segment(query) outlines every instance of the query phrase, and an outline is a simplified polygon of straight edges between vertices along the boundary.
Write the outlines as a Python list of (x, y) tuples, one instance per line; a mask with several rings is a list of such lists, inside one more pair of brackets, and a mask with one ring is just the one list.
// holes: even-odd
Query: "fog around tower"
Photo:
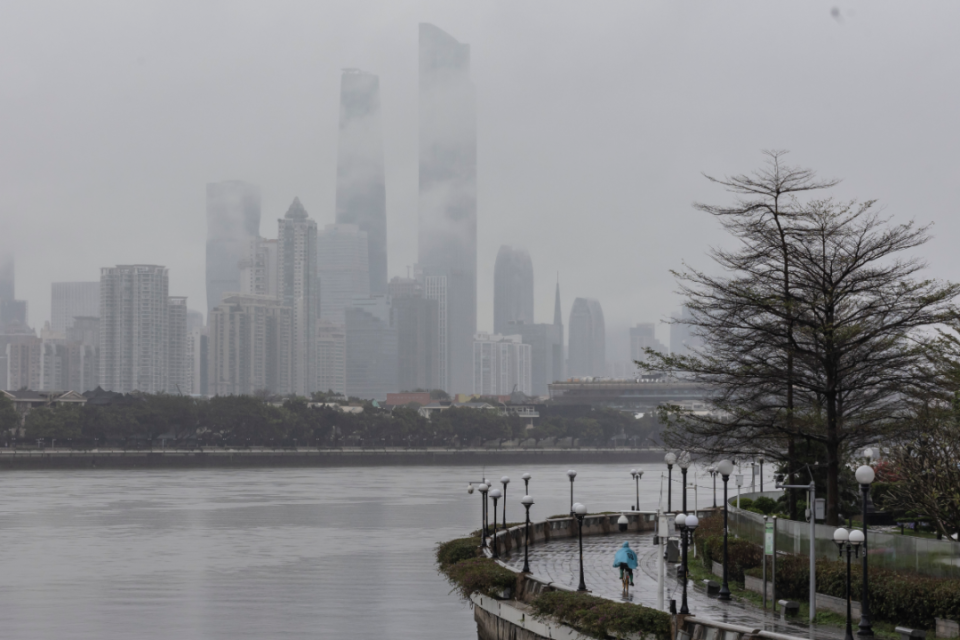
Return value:
[(477, 328), (492, 330), (494, 261), (503, 244), (528, 249), (535, 272), (535, 317), (552, 318), (556, 272), (560, 274), (565, 320), (576, 297), (599, 300), (607, 323), (607, 344), (625, 343), (628, 324), (664, 320), (680, 306), (670, 269), (708, 264), (703, 253), (723, 239), (715, 224), (691, 208), (692, 201), (718, 202), (728, 197), (700, 175), (746, 172), (762, 163), (761, 148), (790, 149), (789, 161), (844, 180), (834, 191), (837, 198), (877, 198), (896, 219), (936, 223), (925, 253), (933, 277), (957, 279), (960, 256), (952, 247), (960, 231), (958, 137), (960, 43), (953, 33), (960, 7), (947, 1), (922, 5), (852, 2), (682, 4), (615, 2), (593, 5), (572, 2), (482, 3), (427, 2), (287, 3), (39, 2), (6, 4), (0, 30), (0, 246), (16, 254), (16, 296), (29, 302), (29, 324), (40, 327), (50, 316), (50, 282), (97, 279), (103, 266), (142, 263), (167, 266), (171, 291), (187, 296), (190, 309), (205, 309), (206, 184), (234, 180), (256, 183), (262, 195), (260, 233), (270, 238), (296, 195), (321, 229), (334, 222), (342, 68), (357, 68), (378, 76), (385, 162), (388, 276), (403, 275), (418, 259), (418, 23), (433, 23), (469, 46), (477, 125)]

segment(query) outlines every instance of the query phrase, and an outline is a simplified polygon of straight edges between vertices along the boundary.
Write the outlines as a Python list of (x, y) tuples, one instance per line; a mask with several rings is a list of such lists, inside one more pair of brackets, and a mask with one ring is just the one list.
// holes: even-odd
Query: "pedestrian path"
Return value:
[[(654, 546), (652, 534), (632, 534), (592, 536), (583, 539), (585, 585), (594, 595), (618, 601), (627, 601), (657, 608), (658, 547)], [(843, 639), (843, 631), (837, 627), (816, 625), (812, 628), (804, 621), (785, 621), (771, 612), (766, 612), (750, 603), (736, 600), (724, 602), (707, 595), (703, 587), (689, 582), (688, 587), (688, 606), (692, 614), (731, 624), (753, 627), (795, 636), (822, 639)], [(529, 560), (532, 573), (541, 580), (576, 589), (579, 583), (579, 559), (577, 538), (552, 541), (532, 546), (529, 550)], [(612, 567), (615, 551), (627, 540), (638, 556), (639, 566), (635, 573), (635, 585), (624, 598), (618, 571)], [(666, 607), (671, 599), (675, 599), (680, 608), (682, 585), (676, 578), (676, 565), (667, 564), (664, 602)], [(506, 564), (519, 571), (523, 568), (523, 547), (504, 560)]]

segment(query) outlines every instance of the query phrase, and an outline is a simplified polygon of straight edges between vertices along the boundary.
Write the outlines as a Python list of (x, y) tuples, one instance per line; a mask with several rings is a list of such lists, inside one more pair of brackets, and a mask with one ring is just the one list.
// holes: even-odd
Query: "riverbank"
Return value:
[(449, 465), (477, 466), (511, 464), (563, 464), (618, 463), (628, 465), (647, 464), (661, 461), (662, 454), (659, 450), (635, 449), (373, 449), (348, 448), (342, 449), (226, 449), (212, 448), (192, 451), (54, 450), (26, 450), (0, 449), (0, 470), (99, 469), (214, 468), (392, 466)]

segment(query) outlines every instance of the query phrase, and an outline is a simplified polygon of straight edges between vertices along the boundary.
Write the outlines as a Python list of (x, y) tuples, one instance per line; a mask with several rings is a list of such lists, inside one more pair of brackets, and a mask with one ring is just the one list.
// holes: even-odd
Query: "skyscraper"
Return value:
[(153, 265), (122, 265), (112, 268), (101, 268), (100, 293), (100, 385), (107, 390), (125, 393), (136, 390), (151, 393), (166, 392), (168, 352), (168, 272), (165, 267)]
[(365, 399), (386, 400), (386, 394), (398, 391), (397, 381), (398, 367), (398, 347), (396, 326), (389, 297), (385, 295), (377, 295), (362, 299), (358, 298), (345, 311), (346, 345), (346, 390), (348, 395)]
[(187, 321), (188, 313), (186, 297), (167, 297), (167, 309), (168, 315), (166, 381), (165, 388), (171, 393), (190, 394), (191, 364), (187, 359), (188, 349), (188, 338)]
[(436, 337), (438, 345), (437, 359), (438, 365), (436, 376), (436, 387), (449, 393), (451, 389), (449, 370), (450, 370), (449, 309), (449, 284), (450, 280), (447, 269), (441, 268), (428, 268), (420, 271), (418, 275), (422, 279), (423, 287), (423, 295), (425, 299), (437, 301), (437, 322)]
[(259, 189), (254, 185), (241, 181), (227, 181), (207, 184), (206, 206), (207, 224), (206, 269), (206, 284), (208, 312), (220, 303), (224, 292), (241, 292), (240, 277), (240, 264), (247, 255), (250, 240), (259, 235), (261, 201)]
[(51, 328), (58, 333), (65, 333), (68, 328), (72, 326), (74, 318), (78, 316), (95, 317), (99, 315), (100, 293), (100, 282), (60, 282), (51, 284)]
[(332, 392), (342, 395), (346, 395), (346, 332), (343, 325), (326, 322), (321, 320), (318, 324), (318, 378), (317, 389), (322, 392)]
[(278, 273), (278, 293), (281, 304), (292, 309), (291, 355), (292, 375), (292, 392), (306, 397), (316, 390), (317, 378), (316, 325), (319, 315), (320, 288), (317, 265), (317, 225), (309, 216), (297, 197), (283, 218), (279, 220), (277, 263)]
[(528, 252), (523, 249), (516, 249), (505, 245), (500, 247), (495, 263), (494, 278), (494, 333), (502, 334), (507, 332), (507, 325), (511, 322), (520, 322), (531, 325), (534, 321), (533, 311), (534, 303), (533, 265)]
[(369, 293), (380, 294), (387, 293), (387, 234), (384, 165), (378, 76), (355, 69), (344, 69), (341, 78), (341, 93), (336, 202), (336, 223), (355, 225), (365, 233), (368, 246), (366, 253)]
[(278, 296), (278, 271), (277, 262), (278, 246), (277, 241), (258, 237), (249, 241), (246, 256), (240, 265), (240, 287), (239, 292), (245, 294)]
[(592, 299), (576, 298), (570, 312), (569, 330), (568, 365), (569, 375), (577, 377), (603, 376), (606, 372), (605, 357), (605, 325), (602, 309), (598, 301)]
[(563, 352), (562, 327), (554, 324), (537, 324), (509, 323), (505, 331), (507, 335), (521, 335), (522, 342), (531, 348), (531, 395), (546, 396), (549, 392), (548, 385), (553, 382), (563, 380)]
[(16, 328), (10, 328), (14, 331), (21, 331), (26, 329), (27, 319), (27, 301), (15, 299), (15, 262), (11, 255), (0, 254), (0, 330), (10, 325), (21, 325)]
[(5, 301), (12, 301), (15, 297), (15, 263), (12, 256), (4, 254), (0, 254), (0, 302)]
[(438, 388), (439, 367), (439, 305), (436, 299), (426, 299), (423, 295), (422, 286), (416, 280), (396, 277), (389, 282), (388, 291), (391, 297), (398, 337), (398, 389), (402, 391), (412, 391), (418, 389), (430, 390)]
[(317, 259), (320, 282), (320, 316), (325, 320), (342, 325), (344, 321), (344, 311), (355, 297), (368, 297), (371, 293), (368, 257), (368, 238), (366, 233), (354, 224), (332, 224), (327, 226), (317, 235)]
[(460, 393), (472, 388), (472, 343), (476, 328), (477, 207), (476, 202), (476, 121), (475, 92), (470, 76), (470, 48), (433, 25), (421, 23), (419, 29), (419, 263), (424, 269), (439, 268), (447, 270), (446, 306), (449, 389)]

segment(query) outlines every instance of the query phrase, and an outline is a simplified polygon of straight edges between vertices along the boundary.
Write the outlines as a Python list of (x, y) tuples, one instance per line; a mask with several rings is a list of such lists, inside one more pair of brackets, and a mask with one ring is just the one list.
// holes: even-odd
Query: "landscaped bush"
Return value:
[(469, 559), (463, 560), (441, 569), (456, 590), (463, 598), (467, 598), (474, 592), (478, 592), (492, 596), (499, 596), (504, 589), (515, 589), (517, 574), (503, 567), (493, 560), (485, 557), (476, 557)]
[(762, 496), (753, 501), (753, 507), (763, 514), (768, 515), (775, 511), (779, 505), (773, 498)]
[[(697, 546), (698, 557), (703, 558), (704, 565), (709, 568), (712, 561), (723, 563), (723, 519), (721, 515), (715, 515), (702, 520), (693, 537)], [(759, 547), (745, 540), (729, 536), (727, 541), (728, 557), (728, 579), (743, 583), (744, 578), (744, 570), (761, 566), (761, 551)]]
[(667, 613), (658, 611), (644, 606), (626, 603), (619, 603), (582, 593), (561, 591), (543, 593), (530, 604), (538, 618), (552, 618), (577, 629), (596, 638), (605, 638), (611, 633), (620, 638), (632, 633), (651, 634), (662, 640), (669, 638), (670, 628), (670, 617)]
[(447, 569), (447, 567), (463, 560), (474, 558), (480, 555), (479, 544), (480, 546), (480, 537), (479, 536), (456, 539), (437, 544), (436, 549), (436, 560), (441, 570)]
[[(746, 510), (750, 510), (754, 504), (754, 500), (750, 498), (739, 498), (739, 508)], [(730, 504), (735, 507), (738, 506), (738, 501), (736, 497), (730, 499)]]

